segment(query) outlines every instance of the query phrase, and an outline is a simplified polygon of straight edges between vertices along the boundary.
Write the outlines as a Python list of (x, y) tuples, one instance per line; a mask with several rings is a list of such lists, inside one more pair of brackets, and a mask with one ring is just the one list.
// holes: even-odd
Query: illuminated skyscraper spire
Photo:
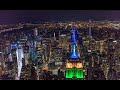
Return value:
[(72, 44), (71, 42), (72, 46), (72, 51), (70, 57), (71, 58), (79, 58), (77, 51), (77, 47), (76, 40), (77, 39), (76, 36), (76, 29), (75, 25), (73, 25), (72, 30), (71, 40)]
[(72, 28), (72, 33), (71, 37), (72, 43), (75, 43), (76, 45), (76, 28), (74, 24)]
[(66, 64), (66, 77), (67, 79), (72, 78), (76, 79), (75, 78), (83, 79), (84, 78), (84, 74), (82, 60), (81, 62), (79, 55), (78, 57), (77, 48), (77, 36), (76, 27), (74, 23), (72, 29), (71, 41), (72, 49), (70, 57), (67, 61)]

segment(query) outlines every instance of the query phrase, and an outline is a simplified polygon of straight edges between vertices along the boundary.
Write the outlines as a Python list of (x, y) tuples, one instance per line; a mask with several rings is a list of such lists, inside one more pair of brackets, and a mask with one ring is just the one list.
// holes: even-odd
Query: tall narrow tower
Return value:
[(89, 36), (91, 37), (92, 36), (91, 33), (91, 27), (89, 27)]
[(35, 36), (38, 36), (38, 31), (36, 27), (34, 32)]
[(76, 78), (83, 79), (84, 78), (83, 65), (79, 55), (78, 56), (78, 52), (77, 48), (78, 50), (77, 43), (77, 39), (76, 35), (77, 33), (75, 25), (73, 25), (71, 39), (71, 44), (72, 48), (71, 46), (72, 50), (71, 48), (71, 53), (69, 58), (66, 63), (66, 78), (74, 78), (72, 79)]
[(22, 59), (24, 58), (22, 46), (21, 46), (19, 43), (16, 51), (17, 59), (18, 70), (18, 74), (17, 75), (19, 81), (20, 77), (22, 66)]
[(90, 24), (89, 29), (89, 37), (92, 37), (91, 28), (91, 20), (89, 20), (89, 26)]
[(38, 31), (36, 27), (34, 30), (34, 48), (36, 48), (36, 44), (38, 33)]
[(56, 41), (56, 35), (54, 31), (54, 41)]

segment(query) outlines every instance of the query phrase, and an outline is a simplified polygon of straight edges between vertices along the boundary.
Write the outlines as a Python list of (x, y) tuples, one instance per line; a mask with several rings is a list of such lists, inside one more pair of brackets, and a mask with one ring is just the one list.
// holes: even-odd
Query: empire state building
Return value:
[(69, 58), (66, 63), (66, 79), (73, 79), (71, 78), (75, 79), (74, 78), (80, 79), (84, 79), (84, 75), (83, 66), (80, 56), (78, 54), (77, 39), (77, 34), (76, 27), (74, 24), (72, 28), (71, 39), (71, 47), (72, 45), (71, 49), (71, 53)]

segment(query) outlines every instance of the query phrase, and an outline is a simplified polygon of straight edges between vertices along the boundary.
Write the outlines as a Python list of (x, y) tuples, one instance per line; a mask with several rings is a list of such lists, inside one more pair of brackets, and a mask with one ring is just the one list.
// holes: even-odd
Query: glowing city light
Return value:
[(78, 78), (82, 78), (80, 79), (84, 78), (84, 74), (82, 73), (84, 73), (82, 69), (74, 68), (70, 69), (66, 69), (66, 78), (76, 78), (74, 77)]
[(75, 62), (71, 62), (67, 61), (66, 66), (66, 78), (82, 78), (83, 80), (84, 76), (83, 69), (82, 70), (83, 66), (82, 63), (78, 62), (76, 62), (76, 60), (77, 60), (81, 57), (78, 56), (77, 49), (76, 36), (75, 29), (76, 31), (75, 26), (73, 26), (72, 35), (71, 34), (72, 44), (72, 51), (70, 57), (71, 61), (73, 61)]
[(17, 73), (18, 77), (17, 75), (18, 79), (20, 79), (20, 77), (22, 66), (22, 58), (24, 58), (23, 49), (21, 48), (18, 49), (18, 47), (16, 51), (17, 59), (18, 71), (18, 75)]
[(72, 51), (70, 57), (71, 58), (79, 58), (79, 57), (76, 51), (76, 45), (73, 45)]

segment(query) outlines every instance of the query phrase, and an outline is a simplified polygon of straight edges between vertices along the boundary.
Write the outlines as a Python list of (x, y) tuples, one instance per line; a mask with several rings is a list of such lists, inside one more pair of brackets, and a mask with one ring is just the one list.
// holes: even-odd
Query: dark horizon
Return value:
[(97, 20), (120, 20), (120, 10), (0, 10), (0, 24), (9, 24), (13, 23), (28, 22), (43, 21), (52, 21), (50, 20), (59, 21), (75, 20), (90, 20), (88, 19)]

